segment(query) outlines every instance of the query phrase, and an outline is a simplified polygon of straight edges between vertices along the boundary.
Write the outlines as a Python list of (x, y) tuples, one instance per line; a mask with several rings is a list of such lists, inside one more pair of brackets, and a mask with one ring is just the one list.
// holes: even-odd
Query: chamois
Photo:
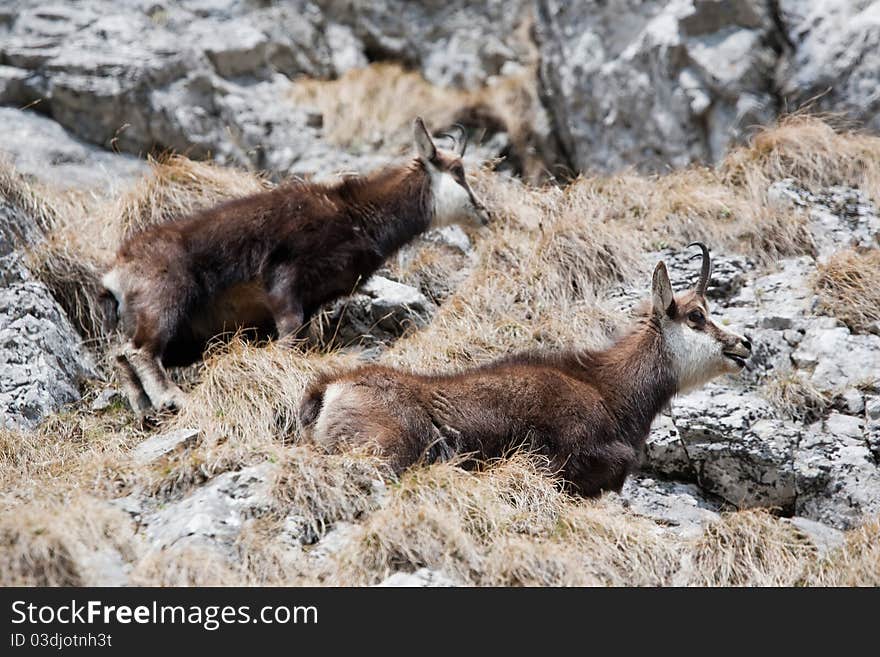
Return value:
[(455, 223), (488, 224), (489, 215), (466, 181), (462, 160), (467, 143), (463, 129), (450, 151), (437, 147), (419, 117), (413, 127), (417, 157), (407, 163), (389, 166), (364, 176), (348, 177), (337, 183), (291, 182), (278, 188), (227, 202), (165, 224), (153, 226), (129, 238), (120, 246), (114, 263), (102, 279), (112, 321), (118, 318), (128, 339), (114, 357), (133, 409), (141, 413), (153, 408), (179, 408), (185, 400), (182, 392), (169, 378), (164, 368), (196, 361), (210, 337), (239, 328), (253, 328), (283, 337), (297, 332), (322, 304), (347, 294), (376, 271), (391, 254), (425, 230)]
[(525, 352), (455, 374), (419, 375), (377, 365), (365, 366), (347, 373), (322, 375), (307, 390), (298, 413), (307, 439), (327, 449), (353, 443), (372, 444), (398, 472), (419, 461), (443, 460), (455, 454), (471, 454), (482, 459), (500, 457), (512, 448), (524, 447), (547, 456), (551, 470), (560, 473), (567, 489), (584, 496), (594, 496), (606, 490), (620, 490), (628, 474), (634, 469), (653, 420), (674, 395), (700, 385), (719, 374), (740, 372), (752, 350), (748, 339), (719, 327), (710, 320), (705, 294), (712, 264), (706, 245), (695, 243), (703, 251), (701, 273), (697, 287), (675, 297), (664, 262), (658, 263), (652, 278), (652, 304), (641, 313), (633, 330), (603, 351), (579, 350), (557, 353)]

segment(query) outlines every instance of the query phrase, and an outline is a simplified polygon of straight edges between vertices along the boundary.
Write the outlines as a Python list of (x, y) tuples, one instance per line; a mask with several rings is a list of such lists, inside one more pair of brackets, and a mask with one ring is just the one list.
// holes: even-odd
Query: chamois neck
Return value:
[(676, 391), (676, 381), (663, 342), (662, 333), (655, 319), (649, 317), (643, 319), (636, 329), (620, 339), (605, 351), (593, 354), (595, 368), (604, 388), (606, 403), (617, 418), (619, 427), (633, 443), (641, 443), (646, 437), (653, 420), (669, 402)]
[(431, 223), (433, 209), (430, 176), (421, 160), (414, 160), (406, 164), (389, 167), (366, 177), (346, 182), (345, 192), (351, 202), (353, 220), (360, 224), (360, 228), (370, 240), (378, 254), (386, 257), (427, 229)]

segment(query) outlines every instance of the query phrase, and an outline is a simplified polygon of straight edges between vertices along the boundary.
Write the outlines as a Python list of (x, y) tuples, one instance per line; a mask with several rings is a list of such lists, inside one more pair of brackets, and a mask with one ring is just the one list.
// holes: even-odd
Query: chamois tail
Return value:
[(101, 323), (103, 333), (108, 334), (112, 332), (117, 328), (119, 321), (119, 303), (115, 296), (111, 291), (104, 289), (98, 297), (101, 311), (102, 325)]
[(298, 411), (298, 418), (301, 429), (304, 431), (310, 428), (318, 418), (322, 409), (324, 400), (324, 394), (327, 388), (329, 381), (323, 378), (309, 386), (304, 395)]
[(114, 270), (110, 270), (102, 279), (103, 289), (98, 299), (100, 305), (102, 318), (102, 328), (104, 333), (108, 334), (114, 331), (118, 326), (120, 314), (120, 297), (121, 291), (118, 284), (118, 275)]

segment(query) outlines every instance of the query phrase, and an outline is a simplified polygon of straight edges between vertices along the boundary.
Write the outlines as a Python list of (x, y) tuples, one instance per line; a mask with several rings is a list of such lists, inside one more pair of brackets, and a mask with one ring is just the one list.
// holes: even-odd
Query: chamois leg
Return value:
[(134, 369), (127, 359), (124, 353), (117, 351), (114, 356), (121, 384), (133, 411), (139, 415), (143, 415), (148, 412), (151, 407), (151, 403)]
[(136, 373), (153, 407), (160, 410), (171, 410), (183, 408), (185, 400), (185, 394), (168, 376), (161, 364), (158, 357), (143, 348), (137, 348), (130, 342), (124, 352), (126, 358)]
[(304, 311), (302, 303), (288, 290), (277, 292), (273, 291), (269, 297), (270, 308), (273, 314), (279, 339), (294, 335), (301, 329), (304, 321)]

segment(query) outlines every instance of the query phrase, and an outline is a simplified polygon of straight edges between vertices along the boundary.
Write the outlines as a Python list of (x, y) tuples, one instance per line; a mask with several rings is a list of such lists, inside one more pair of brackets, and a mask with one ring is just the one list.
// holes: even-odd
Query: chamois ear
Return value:
[(414, 140), (419, 155), (422, 160), (426, 162), (431, 162), (435, 160), (437, 152), (433, 141), (421, 117), (416, 117), (413, 123)]
[(675, 304), (674, 295), (665, 264), (661, 260), (654, 270), (652, 282), (652, 302), (655, 313), (672, 317), (675, 311)]

